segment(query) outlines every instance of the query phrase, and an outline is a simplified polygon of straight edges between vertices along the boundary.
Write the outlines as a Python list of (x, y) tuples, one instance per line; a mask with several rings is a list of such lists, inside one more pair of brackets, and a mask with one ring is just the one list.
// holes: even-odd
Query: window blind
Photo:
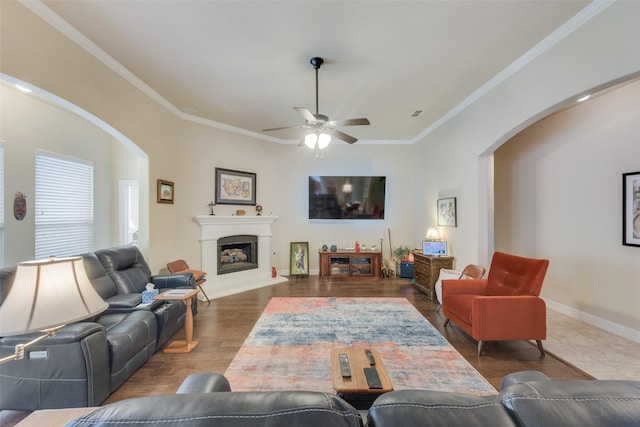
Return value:
[(94, 172), (93, 163), (38, 150), (36, 154), (35, 181), (35, 254), (36, 260), (53, 256), (58, 257), (76, 255), (93, 250), (94, 225), (93, 204), (93, 190)]

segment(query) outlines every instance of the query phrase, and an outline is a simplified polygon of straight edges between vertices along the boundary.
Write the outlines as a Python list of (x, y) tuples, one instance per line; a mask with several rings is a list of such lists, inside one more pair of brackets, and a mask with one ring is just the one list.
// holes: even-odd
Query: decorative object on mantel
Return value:
[(15, 219), (19, 221), (23, 220), (26, 215), (27, 210), (26, 201), (26, 196), (20, 192), (16, 192), (14, 200), (14, 215)]
[(213, 213), (213, 208), (215, 205), (216, 204), (212, 201), (208, 204), (209, 208), (209, 215), (215, 215), (214, 211)]
[(215, 204), (243, 205), (256, 205), (256, 173), (238, 171), (219, 168), (215, 168)]
[(640, 171), (623, 174), (623, 245), (640, 247)]
[(172, 204), (174, 203), (174, 182), (158, 179), (157, 182), (157, 203)]
[(256, 208), (255, 208), (257, 212), (256, 216), (261, 216), (262, 214), (263, 209), (262, 205), (256, 205)]
[(457, 227), (457, 215), (456, 200), (455, 196), (450, 198), (438, 199), (437, 202), (437, 208), (438, 226), (444, 226)]
[(332, 246), (331, 244), (330, 251), (333, 252), (337, 252), (337, 245), (333, 244)]
[(325, 244), (322, 245), (322, 249), (325, 253), (328, 249), (328, 246)]
[(240, 216), (244, 216), (246, 213), (246, 211), (242, 209), (238, 209), (237, 211), (236, 209), (236, 215)]

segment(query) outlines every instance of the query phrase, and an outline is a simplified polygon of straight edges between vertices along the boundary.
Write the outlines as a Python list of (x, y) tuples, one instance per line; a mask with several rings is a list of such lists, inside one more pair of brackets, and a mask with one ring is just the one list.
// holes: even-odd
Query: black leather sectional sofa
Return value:
[[(97, 406), (122, 384), (157, 351), (163, 348), (174, 334), (184, 325), (185, 307), (181, 301), (154, 301), (150, 304), (141, 307), (142, 292), (149, 282), (161, 291), (168, 288), (195, 287), (195, 280), (190, 273), (165, 276), (153, 276), (139, 249), (134, 246), (122, 246), (82, 254), (87, 273), (98, 294), (109, 304), (109, 308), (94, 319), (65, 326), (50, 337), (28, 348), (24, 359), (0, 364), (0, 409), (25, 410), (90, 406)], [(29, 341), (41, 334), (0, 337), (0, 357), (14, 354), (15, 346)], [(0, 304), (12, 285), (15, 268), (0, 269)], [(198, 303), (192, 305), (195, 314)]]
[(358, 411), (335, 395), (317, 392), (282, 391), (274, 392), (230, 392), (231, 387), (226, 379), (220, 374), (199, 373), (188, 376), (175, 395), (166, 395), (135, 398), (110, 404), (69, 422), (66, 427), (117, 426), (151, 427), (156, 425), (189, 427), (216, 426), (224, 427), (243, 426), (361, 427), (366, 423), (369, 427), (466, 426), (483, 426), (500, 427), (533, 426), (628, 427), (640, 425), (640, 381), (601, 381), (597, 380), (553, 381), (538, 371), (527, 371), (508, 375), (503, 378), (500, 394), (493, 396), (482, 397), (426, 390), (404, 390), (387, 393), (379, 397), (368, 411)]

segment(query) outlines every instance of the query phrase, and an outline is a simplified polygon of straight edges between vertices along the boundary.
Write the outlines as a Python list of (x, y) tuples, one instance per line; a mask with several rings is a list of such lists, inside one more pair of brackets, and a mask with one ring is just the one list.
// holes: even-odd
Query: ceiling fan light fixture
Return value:
[(319, 134), (318, 139), (318, 144), (320, 150), (324, 149), (328, 146), (331, 141), (331, 135), (323, 132)]
[(306, 135), (304, 141), (305, 145), (311, 149), (315, 148), (318, 137), (316, 133), (313, 132)]

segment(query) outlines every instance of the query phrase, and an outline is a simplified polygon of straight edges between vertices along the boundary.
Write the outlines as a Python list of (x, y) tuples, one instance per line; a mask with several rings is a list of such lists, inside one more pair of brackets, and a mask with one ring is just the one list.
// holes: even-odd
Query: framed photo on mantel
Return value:
[(215, 204), (242, 205), (256, 205), (256, 174), (254, 173), (219, 168), (215, 168)]

